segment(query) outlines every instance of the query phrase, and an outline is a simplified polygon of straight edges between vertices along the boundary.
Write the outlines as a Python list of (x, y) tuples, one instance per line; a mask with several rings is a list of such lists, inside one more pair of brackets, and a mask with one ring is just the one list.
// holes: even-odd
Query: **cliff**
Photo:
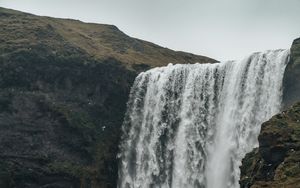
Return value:
[(212, 59), (187, 53), (173, 51), (142, 40), (129, 37), (114, 26), (86, 23), (74, 20), (42, 17), (7, 9), (0, 8), (0, 151), (0, 187), (8, 188), (13, 187), (21, 188), (32, 187), (80, 187), (84, 188), (95, 187), (107, 188), (116, 187), (117, 173), (117, 154), (120, 135), (120, 130), (131, 85), (139, 72), (156, 66), (161, 66), (173, 63), (217, 62)]
[[(126, 108), (126, 104), (132, 83), (138, 73), (153, 67), (166, 65), (170, 63), (212, 63), (217, 61), (206, 57), (183, 52), (178, 52), (141, 40), (127, 36), (115, 26), (80, 22), (76, 20), (54, 18), (37, 16), (8, 9), (0, 8), (0, 163), (0, 187), (10, 188), (43, 187), (80, 187), (85, 188), (96, 187), (107, 188), (116, 187), (117, 173), (117, 161), (116, 157), (120, 136), (120, 128)], [(259, 137), (260, 147), (247, 155), (243, 162), (241, 183), (243, 187), (297, 187), (300, 183), (300, 168), (299, 133), (300, 103), (283, 113), (276, 115), (269, 121), (263, 124), (261, 133)], [(300, 38), (295, 40), (291, 49), (291, 58), (285, 72), (283, 83), (283, 98), (284, 108), (288, 109), (295, 101), (300, 101)]]
[(295, 40), (294, 41), (292, 45), (291, 50), (290, 60), (286, 68), (283, 81), (283, 103), (285, 110), (296, 102), (300, 101), (300, 38), (299, 38)]
[(259, 141), (259, 148), (254, 149), (251, 153), (248, 153), (242, 162), (241, 171), (241, 188), (249, 188), (247, 187), (256, 188), (262, 187), (279, 188), (294, 188), (299, 187), (300, 183), (300, 103), (297, 103), (288, 110), (276, 115), (262, 125), (261, 132), (258, 139)]

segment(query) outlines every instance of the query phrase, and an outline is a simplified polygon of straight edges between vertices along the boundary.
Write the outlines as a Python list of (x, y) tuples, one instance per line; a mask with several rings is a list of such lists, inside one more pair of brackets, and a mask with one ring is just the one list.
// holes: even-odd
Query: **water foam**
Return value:
[(276, 50), (263, 53), (256, 53), (240, 61), (232, 61), (214, 64), (170, 65), (166, 67), (156, 68), (140, 74), (136, 79), (132, 88), (127, 111), (123, 126), (123, 141), (121, 146), (118, 187), (123, 188), (146, 188), (150, 187), (169, 188), (232, 188), (239, 187), (240, 166), (242, 158), (258, 144), (257, 139), (261, 124), (279, 111), (281, 106), (282, 86), (283, 73), (289, 56), (289, 50)]

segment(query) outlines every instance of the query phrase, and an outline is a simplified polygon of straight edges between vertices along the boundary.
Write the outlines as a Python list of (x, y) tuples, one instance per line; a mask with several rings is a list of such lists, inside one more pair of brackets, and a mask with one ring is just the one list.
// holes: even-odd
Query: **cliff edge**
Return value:
[(259, 148), (254, 149), (251, 153), (248, 153), (242, 162), (241, 171), (241, 181), (240, 179), (241, 188), (257, 188), (261, 187), (280, 188), (297, 188), (300, 184), (300, 103), (297, 103), (289, 109), (278, 114), (273, 117), (268, 121), (262, 124), (261, 132), (258, 139), (259, 141)]

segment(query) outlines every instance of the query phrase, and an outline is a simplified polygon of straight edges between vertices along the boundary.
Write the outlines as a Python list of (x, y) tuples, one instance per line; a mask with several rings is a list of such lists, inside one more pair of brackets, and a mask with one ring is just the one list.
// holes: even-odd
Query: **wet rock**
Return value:
[(295, 40), (294, 41), (291, 48), (291, 52), (290, 61), (287, 66), (285, 72), (283, 82), (283, 99), (284, 109), (286, 109), (292, 105), (296, 102), (300, 101), (300, 38), (299, 38)]
[(273, 187), (297, 188), (300, 184), (300, 112), (300, 103), (297, 103), (288, 110), (276, 115), (262, 125), (261, 132), (259, 136), (259, 148), (254, 149), (252, 152), (246, 155), (242, 162), (241, 171), (241, 178), (240, 183), (242, 188)]

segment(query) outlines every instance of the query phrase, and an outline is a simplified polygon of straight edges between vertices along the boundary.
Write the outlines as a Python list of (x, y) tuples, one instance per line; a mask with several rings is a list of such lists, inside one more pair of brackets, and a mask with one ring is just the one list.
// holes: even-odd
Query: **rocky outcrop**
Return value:
[(300, 38), (299, 38), (295, 40), (294, 41), (292, 45), (291, 50), (290, 60), (286, 68), (283, 81), (283, 104), (285, 109), (286, 109), (295, 103), (295, 102), (300, 101)]
[(242, 188), (256, 188), (260, 187), (281, 188), (294, 188), (299, 187), (300, 183), (300, 103), (298, 103), (288, 110), (276, 115), (262, 125), (261, 132), (258, 139), (259, 141), (259, 148), (254, 149), (251, 153), (248, 153), (242, 162), (241, 171), (241, 178), (240, 183)]
[(0, 187), (10, 188), (43, 187), (47, 188), (72, 187), (80, 187), (85, 188), (96, 187), (105, 188), (116, 187), (117, 175), (117, 155), (121, 126), (131, 85), (137, 73), (155, 66), (160, 66), (172, 63), (216, 62), (212, 59), (183, 52), (176, 52), (151, 43), (129, 37), (112, 25), (89, 24), (73, 20), (41, 17), (6, 9), (0, 8), (0, 152)]

